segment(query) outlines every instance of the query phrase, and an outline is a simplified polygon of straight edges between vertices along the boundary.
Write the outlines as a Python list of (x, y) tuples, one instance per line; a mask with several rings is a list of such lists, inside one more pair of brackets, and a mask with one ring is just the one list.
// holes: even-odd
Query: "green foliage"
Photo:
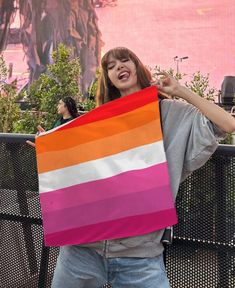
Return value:
[(20, 109), (17, 103), (16, 102), (16, 88), (10, 85), (6, 84), (1, 88), (0, 101), (0, 132), (8, 133), (13, 131), (14, 125), (14, 123), (16, 123), (20, 117)]
[(194, 73), (191, 81), (190, 82), (186, 82), (185, 85), (188, 88), (192, 91), (196, 93), (200, 96), (210, 101), (214, 101), (215, 94), (216, 95), (218, 95), (218, 91), (214, 88), (210, 88), (209, 85), (209, 74), (205, 75), (207, 76), (202, 75), (200, 71)]
[(35, 134), (37, 131), (37, 126), (41, 123), (43, 122), (42, 116), (37, 112), (26, 110), (28, 111), (22, 111), (21, 113), (21, 117), (14, 125), (14, 131), (17, 132), (28, 134)]
[(12, 132), (14, 125), (18, 120), (20, 116), (20, 109), (16, 102), (17, 95), (16, 94), (16, 87), (15, 83), (11, 84), (7, 84), (5, 81), (7, 78), (8, 68), (7, 70), (6, 64), (3, 58), (3, 56), (0, 56), (0, 132), (9, 133), (7, 132)]
[(27, 112), (23, 114), (23, 117), (15, 127), (15, 132), (26, 132), (28, 133), (35, 132), (36, 126), (40, 124), (47, 130), (52, 128), (55, 122), (58, 117), (57, 112), (57, 105), (60, 99), (68, 96), (73, 97), (77, 102), (80, 96), (79, 82), (81, 70), (79, 58), (71, 59), (72, 49), (67, 48), (61, 43), (56, 50), (52, 54), (53, 64), (48, 65), (46, 74), (41, 74), (38, 80), (34, 81), (30, 87), (27, 97), (32, 106), (38, 113)]
[(227, 134), (226, 138), (220, 141), (220, 144), (231, 144), (233, 139), (233, 137), (232, 133), (227, 133)]
[(1, 56), (0, 54), (0, 89), (2, 85), (3, 87), (4, 82), (7, 78), (8, 69), (7, 68), (5, 61), (2, 54)]
[[(192, 80), (189, 82), (185, 82), (184, 85), (193, 92), (206, 99), (210, 101), (214, 101), (215, 96), (217, 96), (219, 92), (219, 91), (214, 88), (211, 88), (209, 84), (209, 74), (205, 75), (202, 75), (200, 71), (198, 71), (192, 75)], [(154, 79), (155, 79), (160, 76), (156, 75), (161, 71), (167, 73), (172, 76), (178, 81), (183, 80), (186, 75), (185, 73), (176, 72), (171, 68), (167, 70), (163, 70), (160, 66), (155, 66), (151, 71)]]
[(79, 103), (79, 109), (82, 111), (90, 111), (96, 107), (96, 104), (93, 98), (91, 99), (87, 98), (89, 99), (86, 99)]
[(82, 111), (90, 111), (96, 107), (96, 101), (95, 103), (96, 94), (98, 87), (98, 81), (100, 74), (100, 68), (97, 68), (96, 72), (96, 76), (94, 80), (90, 86), (88, 90), (88, 94), (89, 96), (81, 101), (79, 104), (79, 110)]
[(96, 94), (98, 87), (98, 80), (101, 73), (100, 68), (97, 68), (96, 72), (96, 76), (94, 80), (90, 86), (88, 90), (89, 96), (92, 101), (92, 99), (94, 100), (96, 96)]
[(186, 74), (185, 73), (175, 72), (173, 68), (169, 68), (168, 70), (161, 69), (161, 67), (160, 66), (156, 66), (152, 68), (150, 68), (150, 69), (153, 79), (155, 79), (159, 78), (158, 73), (163, 72), (165, 72), (169, 74), (169, 75), (174, 77), (177, 81), (182, 80), (185, 75), (186, 77)]

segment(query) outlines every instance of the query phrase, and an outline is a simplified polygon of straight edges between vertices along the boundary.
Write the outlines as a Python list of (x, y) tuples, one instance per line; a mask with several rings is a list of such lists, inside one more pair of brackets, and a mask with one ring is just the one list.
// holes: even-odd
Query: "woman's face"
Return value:
[(61, 100), (58, 102), (57, 109), (58, 114), (63, 115), (67, 113), (68, 113), (68, 111), (67, 107), (63, 101)]
[(124, 58), (120, 60), (115, 58), (111, 55), (108, 60), (107, 68), (108, 74), (108, 76), (112, 84), (113, 85), (120, 91), (121, 95), (122, 96), (130, 94), (138, 91), (141, 89), (140, 86), (137, 81), (137, 76), (135, 63), (129, 58)]

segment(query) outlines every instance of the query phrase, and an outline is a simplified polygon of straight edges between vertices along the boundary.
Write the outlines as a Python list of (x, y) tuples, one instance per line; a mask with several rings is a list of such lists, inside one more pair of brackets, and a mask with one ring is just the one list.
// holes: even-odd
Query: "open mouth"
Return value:
[(127, 80), (129, 78), (130, 74), (128, 71), (124, 71), (122, 72), (118, 75), (118, 79), (121, 80)]

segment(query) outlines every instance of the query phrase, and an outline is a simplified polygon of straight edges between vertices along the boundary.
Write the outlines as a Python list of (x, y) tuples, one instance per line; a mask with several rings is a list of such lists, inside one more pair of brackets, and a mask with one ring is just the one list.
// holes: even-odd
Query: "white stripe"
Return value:
[(71, 186), (96, 180), (108, 178), (119, 174), (125, 172), (133, 170), (143, 169), (158, 164), (162, 163), (166, 161), (165, 153), (163, 145), (163, 141), (159, 141), (149, 144), (145, 145), (122, 152), (113, 155), (72, 166), (43, 173), (39, 174), (39, 189), (40, 193), (47, 192)]

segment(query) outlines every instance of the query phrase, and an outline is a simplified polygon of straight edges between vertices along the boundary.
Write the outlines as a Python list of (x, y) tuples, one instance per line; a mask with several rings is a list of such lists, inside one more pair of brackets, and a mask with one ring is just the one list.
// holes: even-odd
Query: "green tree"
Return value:
[(79, 58), (72, 59), (71, 55), (73, 51), (62, 44), (60, 44), (56, 50), (52, 54), (53, 64), (48, 65), (47, 73), (41, 74), (38, 80), (34, 81), (30, 87), (27, 97), (32, 107), (36, 112), (28, 111), (24, 113), (22, 118), (15, 127), (16, 132), (32, 133), (36, 131), (36, 127), (40, 124), (47, 130), (52, 128), (58, 116), (57, 113), (57, 105), (59, 100), (70, 95), (78, 102), (81, 95), (79, 85), (81, 71)]
[[(205, 75), (204, 75), (200, 73), (202, 72), (198, 71), (192, 75), (192, 79), (189, 81), (184, 82), (184, 85), (189, 89), (200, 96), (210, 101), (214, 101), (214, 98), (218, 95), (219, 91), (212, 87), (210, 87), (209, 80), (209, 74)], [(183, 81), (186, 75), (185, 73), (175, 72), (174, 69), (170, 68), (167, 70), (162, 70), (160, 66), (155, 66), (151, 71), (153, 76), (153, 80), (159, 77), (157, 74), (161, 71), (165, 72), (172, 76), (178, 81)]]
[(169, 68), (168, 70), (161, 69), (161, 67), (159, 66), (154, 66), (153, 68), (149, 67), (148, 67), (151, 72), (153, 79), (155, 80), (160, 77), (159, 76), (158, 73), (162, 72), (166, 72), (167, 73), (171, 76), (172, 76), (178, 81), (182, 80), (186, 75), (185, 73), (178, 72), (178, 73), (174, 71), (174, 69), (173, 68)]
[(4, 59), (2, 54), (1, 56), (0, 54), (0, 89), (3, 86), (5, 81), (6, 81), (7, 77), (8, 70)]
[(16, 90), (16, 83), (11, 84), (7, 84), (6, 82), (8, 71), (5, 61), (2, 55), (0, 57), (0, 132), (9, 133), (7, 132), (12, 132), (14, 128), (14, 124), (17, 122), (20, 117), (20, 109), (18, 105), (16, 102), (17, 95)]
[(16, 88), (12, 85), (5, 84), (1, 89), (0, 98), (0, 132), (8, 133), (13, 131), (15, 123), (19, 120), (20, 116), (20, 109), (17, 103), (16, 102)]
[(209, 74), (205, 75), (207, 76), (202, 75), (200, 71), (197, 71), (197, 72), (193, 74), (192, 79), (190, 82), (186, 82), (185, 85), (188, 88), (192, 91), (196, 93), (200, 96), (210, 101), (214, 101), (215, 96), (218, 95), (219, 91), (214, 88), (211, 88), (209, 85)]

